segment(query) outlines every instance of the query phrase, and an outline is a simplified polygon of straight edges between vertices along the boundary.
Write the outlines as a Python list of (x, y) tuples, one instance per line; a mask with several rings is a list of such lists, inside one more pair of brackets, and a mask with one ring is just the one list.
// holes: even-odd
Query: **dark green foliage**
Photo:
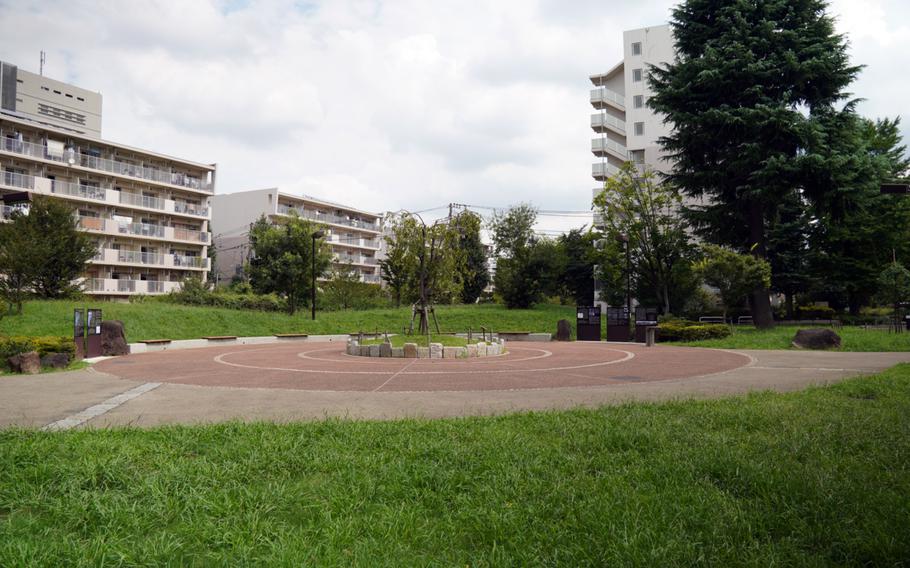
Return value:
[(728, 325), (720, 324), (704, 324), (682, 320), (670, 320), (672, 321), (661, 322), (658, 327), (658, 341), (698, 341), (712, 339), (721, 339), (731, 335), (731, 330)]
[(28, 214), (15, 213), (9, 223), (0, 224), (0, 296), (4, 297), (17, 312), (21, 311), (21, 304), (29, 292), (44, 298), (65, 298), (79, 293), (80, 289), (74, 282), (84, 271), (86, 262), (97, 253), (96, 245), (88, 235), (77, 230), (72, 208), (61, 200), (36, 195), (29, 206)]
[(487, 254), (481, 239), (482, 220), (480, 216), (470, 211), (465, 210), (453, 218), (452, 222), (453, 228), (458, 234), (458, 244), (460, 256), (458, 273), (461, 284), (460, 302), (464, 304), (471, 304), (476, 302), (490, 282), (490, 276), (487, 264)]
[(275, 293), (284, 298), (288, 312), (292, 314), (302, 305), (309, 305), (314, 277), (313, 269), (315, 264), (315, 278), (325, 274), (330, 264), (330, 255), (329, 248), (324, 239), (316, 239), (316, 254), (315, 263), (313, 259), (313, 235), (318, 229), (318, 225), (295, 216), (279, 226), (274, 226), (263, 216), (253, 226), (250, 231), (250, 244), (253, 254), (249, 264), (250, 283), (255, 291), (261, 294)]
[(319, 308), (323, 310), (368, 309), (373, 308), (388, 307), (390, 302), (387, 295), (379, 285), (361, 282), (357, 271), (351, 266), (344, 266), (333, 269), (331, 279), (319, 284), (322, 292), (319, 298), (320, 303)]
[(878, 281), (878, 299), (884, 305), (897, 307), (902, 303), (910, 302), (910, 272), (902, 264), (893, 261), (879, 276)]
[(492, 221), (493, 239), (498, 259), (494, 281), (497, 293), (501, 296), (507, 308), (529, 309), (544, 297), (557, 294), (559, 289), (559, 282), (564, 264), (564, 258), (556, 242), (545, 238), (539, 238), (534, 235), (533, 228), (536, 218), (536, 210), (525, 204), (511, 208), (503, 214), (496, 215)]
[(274, 294), (255, 294), (247, 284), (238, 286), (239, 291), (211, 290), (207, 283), (203, 283), (199, 278), (190, 277), (183, 281), (179, 289), (166, 295), (153, 298), (157, 301), (194, 306), (206, 306), (233, 309), (268, 311), (287, 311), (285, 300)]
[[(849, 64), (846, 39), (836, 34), (824, 0), (741, 2), (737, 0), (686, 0), (674, 9), (672, 23), (678, 59), (664, 68), (649, 70), (655, 93), (648, 102), (674, 125), (671, 133), (660, 144), (675, 159), (670, 181), (690, 196), (707, 198), (707, 205), (689, 208), (688, 215), (701, 237), (765, 259), (769, 254), (769, 225), (777, 216), (778, 208), (800, 189), (814, 203), (824, 202), (832, 188), (824, 182), (824, 172), (838, 171), (846, 156), (827, 151), (826, 125), (853, 108), (838, 113), (833, 106), (847, 97), (845, 91), (860, 69)], [(768, 289), (753, 290), (750, 300), (758, 326), (772, 325)]]
[(741, 254), (725, 248), (714, 245), (704, 245), (704, 258), (696, 264), (696, 271), (706, 284), (717, 290), (724, 307), (724, 318), (729, 311), (737, 308), (743, 303), (749, 293), (757, 288), (767, 288), (771, 278), (770, 266), (767, 261), (747, 254)]
[(578, 305), (592, 305), (594, 293), (594, 269), (597, 257), (597, 251), (594, 245), (597, 235), (581, 228), (572, 230), (558, 238), (559, 251), (562, 258), (562, 271), (558, 278), (561, 290), (566, 299)]

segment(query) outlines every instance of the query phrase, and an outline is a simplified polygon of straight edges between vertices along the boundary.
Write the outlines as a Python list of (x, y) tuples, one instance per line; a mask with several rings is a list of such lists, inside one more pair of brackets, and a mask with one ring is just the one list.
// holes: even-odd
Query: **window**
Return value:
[(636, 108), (643, 108), (644, 104), (644, 100), (643, 95), (635, 95), (633, 98), (633, 107)]
[(636, 42), (631, 45), (632, 50), (632, 54), (633, 56), (637, 56), (641, 55), (642, 50), (642, 46), (640, 42)]
[(639, 164), (644, 163), (644, 150), (631, 150), (630, 153), (630, 158), (633, 163)]
[(642, 80), (642, 69), (638, 68), (640, 69), (633, 69), (633, 82), (641, 82)]
[(634, 125), (634, 134), (638, 136), (644, 135), (644, 122), (635, 122)]

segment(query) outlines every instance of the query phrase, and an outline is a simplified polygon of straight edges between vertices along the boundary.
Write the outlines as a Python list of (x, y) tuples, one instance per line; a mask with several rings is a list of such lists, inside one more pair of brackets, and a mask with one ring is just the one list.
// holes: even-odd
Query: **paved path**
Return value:
[(755, 390), (791, 391), (815, 384), (826, 384), (853, 375), (877, 372), (900, 362), (910, 362), (910, 353), (834, 353), (791, 351), (725, 351), (670, 347), (579, 343), (511, 344), (509, 355), (493, 360), (463, 361), (363, 360), (342, 354), (342, 345), (300, 345), (227, 347), (135, 355), (105, 361), (83, 371), (35, 376), (0, 378), (0, 426), (14, 425), (55, 428), (212, 422), (233, 419), (287, 421), (331, 416), (384, 419), (413, 416), (430, 417), (495, 414), (513, 411), (595, 406), (637, 400), (651, 401), (728, 396)]

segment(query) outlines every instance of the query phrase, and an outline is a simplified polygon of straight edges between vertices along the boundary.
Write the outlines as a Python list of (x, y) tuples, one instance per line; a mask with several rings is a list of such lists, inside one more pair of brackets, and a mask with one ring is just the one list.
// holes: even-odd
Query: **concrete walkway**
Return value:
[(709, 398), (735, 395), (758, 390), (791, 391), (831, 383), (850, 376), (879, 372), (900, 362), (910, 362), (910, 353), (843, 353), (791, 351), (736, 351), (752, 359), (747, 365), (710, 375), (656, 381), (616, 383), (596, 386), (474, 391), (387, 392), (353, 391), (324, 391), (276, 388), (249, 388), (162, 383), (134, 379), (126, 380), (90, 369), (57, 374), (0, 377), (0, 426), (20, 426), (36, 428), (101, 427), (131, 425), (191, 424), (235, 420), (293, 421), (337, 417), (376, 419), (500, 414), (514, 411), (589, 407), (633, 401), (658, 401), (689, 398)]

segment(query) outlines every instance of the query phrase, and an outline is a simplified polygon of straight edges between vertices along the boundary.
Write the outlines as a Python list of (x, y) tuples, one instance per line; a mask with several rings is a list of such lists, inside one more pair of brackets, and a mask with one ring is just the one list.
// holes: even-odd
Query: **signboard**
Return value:
[(627, 307), (607, 307), (607, 341), (617, 341), (628, 342), (630, 339), (630, 329), (629, 331), (630, 315)]
[(87, 309), (86, 326), (87, 335), (86, 340), (86, 357), (97, 357), (102, 355), (101, 332), (102, 314), (102, 310), (98, 309)]
[(601, 341), (601, 308), (598, 306), (580, 306), (576, 308), (577, 319), (576, 322), (576, 332), (577, 340), (582, 341)]
[(910, 194), (910, 184), (891, 183), (889, 184), (881, 184), (880, 189), (881, 194)]

